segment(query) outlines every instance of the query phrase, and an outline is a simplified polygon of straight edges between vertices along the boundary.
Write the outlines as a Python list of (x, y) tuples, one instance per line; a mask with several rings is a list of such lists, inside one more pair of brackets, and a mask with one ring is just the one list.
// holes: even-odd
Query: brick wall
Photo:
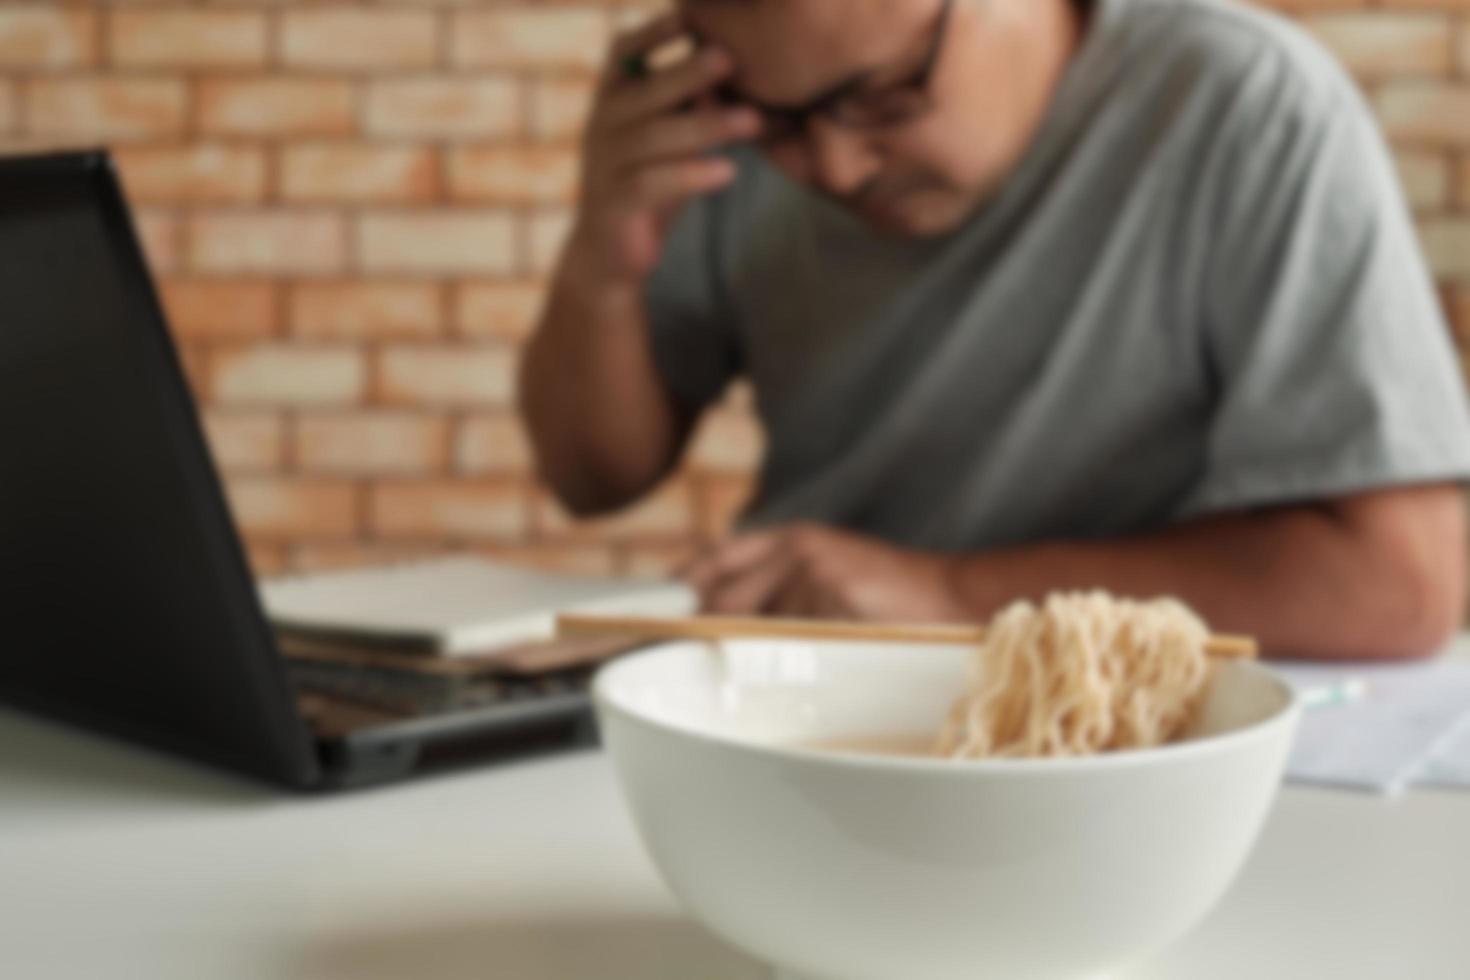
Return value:
[[(363, 0), (119, 0), (85, 3), (0, 1), (0, 147), (23, 148), (108, 142), (114, 147), (237, 513), (260, 572), (323, 567), (464, 548), (558, 568), (660, 573), (699, 539), (717, 535), (746, 496), (762, 444), (741, 392), (698, 435), (690, 466), (647, 503), (614, 520), (576, 526), (532, 483), (525, 437), (513, 413), (514, 364), (569, 217), (576, 181), (576, 137), (601, 52), (618, 22), (639, 17), (653, 0)], [(1365, 85), (1393, 142), (1462, 350), (1470, 350), (1470, 0), (1278, 0), (1339, 53)]]

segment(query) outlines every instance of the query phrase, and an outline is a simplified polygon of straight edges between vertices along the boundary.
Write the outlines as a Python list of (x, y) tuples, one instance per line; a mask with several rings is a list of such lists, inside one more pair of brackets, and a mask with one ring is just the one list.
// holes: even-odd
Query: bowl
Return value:
[(830, 749), (823, 745), (878, 739), (901, 748), (928, 744), (963, 688), (969, 649), (955, 647), (749, 640), (661, 645), (608, 664), (594, 680), (594, 697), (601, 731), (641, 838), (669, 888), (705, 927), (794, 980), (1076, 980), (1101, 976), (1142, 958), (1183, 934), (1220, 899), (1252, 847), (1278, 787), (1299, 709), (1290, 687), (1268, 669), (1250, 661), (1224, 664), (1217, 672), (1185, 739), (1166, 746), (1079, 758), (964, 761)]

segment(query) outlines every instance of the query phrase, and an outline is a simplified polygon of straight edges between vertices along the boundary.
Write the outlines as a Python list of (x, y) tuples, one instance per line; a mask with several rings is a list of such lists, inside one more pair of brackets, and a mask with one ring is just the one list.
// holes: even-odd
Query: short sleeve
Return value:
[(718, 249), (721, 202), (719, 197), (706, 197), (689, 202), (671, 225), (659, 264), (647, 283), (645, 295), (654, 361), (668, 390), (685, 406), (696, 411), (716, 400), (741, 367), (732, 310), (719, 277)]
[(1247, 77), (1228, 125), (1236, 130), (1213, 206), (1220, 218), (1211, 232), (1205, 302), (1205, 358), (1218, 387), (1203, 477), (1186, 509), (1190, 515), (1335, 496), (1397, 484), (1464, 480), (1470, 473), (1470, 422), (1460, 369), (1389, 158), (1369, 112), (1344, 76), (1302, 81), (1266, 63)]

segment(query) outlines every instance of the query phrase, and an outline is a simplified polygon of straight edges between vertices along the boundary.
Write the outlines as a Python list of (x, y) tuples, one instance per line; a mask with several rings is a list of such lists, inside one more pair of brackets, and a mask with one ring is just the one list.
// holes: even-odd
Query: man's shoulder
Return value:
[(1101, 0), (1116, 3), (1117, 29), (1135, 60), (1181, 69), (1174, 77), (1260, 102), (1260, 110), (1316, 113), (1331, 110), (1357, 97), (1353, 82), (1331, 53), (1299, 24), (1278, 13), (1238, 0)]

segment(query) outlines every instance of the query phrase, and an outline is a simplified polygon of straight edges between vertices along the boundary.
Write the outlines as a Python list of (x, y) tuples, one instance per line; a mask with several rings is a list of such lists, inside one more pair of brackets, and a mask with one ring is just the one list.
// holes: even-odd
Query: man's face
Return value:
[(1033, 36), (1038, 19), (1025, 10), (1047, 5), (1041, 0), (957, 0), (946, 15), (944, 0), (693, 0), (685, 5), (687, 21), (703, 41), (730, 52), (737, 66), (729, 91), (760, 106), (805, 107), (837, 91), (863, 117), (863, 104), (888, 105), (906, 85), (919, 91), (920, 114), (888, 125), (848, 126), (827, 114), (812, 114), (802, 128), (762, 143), (771, 160), (794, 179), (832, 197), (883, 231), (910, 236), (938, 235), (958, 226), (987, 198), (1023, 153), (1050, 93), (1054, 73), (1031, 63), (1047, 47)]

